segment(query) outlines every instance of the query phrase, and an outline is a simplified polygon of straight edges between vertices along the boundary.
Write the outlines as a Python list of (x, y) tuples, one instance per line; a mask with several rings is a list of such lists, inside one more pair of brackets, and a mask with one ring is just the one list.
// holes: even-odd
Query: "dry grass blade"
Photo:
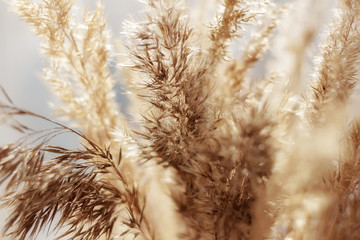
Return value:
[(244, 51), (239, 59), (233, 61), (228, 67), (226, 74), (229, 74), (229, 81), (228, 86), (231, 92), (235, 93), (242, 89), (244, 83), (245, 84), (249, 74), (249, 72), (254, 66), (263, 56), (268, 50), (270, 44), (270, 40), (274, 32), (277, 27), (279, 20), (278, 20), (280, 13), (284, 10), (276, 8), (269, 15), (270, 20), (266, 21), (266, 25), (261, 27), (252, 37), (252, 38), (249, 42), (245, 47)]
[(346, 1), (339, 3), (338, 16), (335, 18), (328, 37), (325, 42), (323, 48), (322, 58), (318, 68), (316, 79), (311, 86), (309, 107), (307, 113), (310, 121), (314, 124), (321, 124), (325, 118), (324, 114), (328, 114), (347, 102), (354, 89), (359, 71), (358, 66), (360, 59), (360, 52), (359, 48), (360, 40), (360, 7), (358, 1)]
[(322, 222), (324, 233), (329, 240), (344, 239), (356, 239), (360, 237), (359, 226), (359, 216), (357, 213), (360, 201), (358, 190), (360, 186), (360, 182), (358, 177), (360, 172), (360, 157), (359, 153), (360, 139), (360, 124), (359, 119), (355, 119), (352, 124), (343, 145), (344, 150), (339, 162), (338, 169), (332, 170), (328, 176), (324, 179), (327, 189), (330, 193), (334, 195), (334, 200), (328, 209), (327, 221)]
[(152, 106), (144, 116), (146, 132), (141, 135), (148, 139), (152, 139), (151, 148), (155, 150), (164, 162), (177, 168), (186, 163), (187, 157), (182, 157), (188, 139), (204, 139), (203, 133), (211, 129), (211, 123), (207, 123), (207, 106), (206, 102), (208, 91), (206, 75), (207, 71), (200, 54), (191, 49), (192, 30), (188, 28), (185, 20), (179, 19), (183, 11), (168, 6), (160, 1), (151, 3), (152, 10), (147, 15), (148, 19), (133, 31), (130, 48), (134, 63), (132, 68), (144, 74), (144, 85), (150, 90), (147, 95), (142, 97)]
[[(100, 147), (86, 136), (78, 131), (34, 113), (20, 109), (13, 105), (1, 104), (2, 114), (14, 116), (19, 115), (26, 115), (42, 119), (56, 125), (61, 129), (47, 131), (31, 132), (22, 141), (2, 147), (0, 151), (0, 183), (6, 184), (6, 191), (2, 200), (2, 207), (10, 207), (11, 214), (5, 226), (4, 233), (15, 238), (24, 239), (35, 236), (45, 225), (54, 220), (56, 214), (60, 214), (61, 218), (56, 224), (57, 229), (63, 226), (70, 226), (69, 230), (58, 238), (69, 237), (73, 239), (97, 239), (105, 235), (109, 240), (113, 237), (112, 233), (115, 221), (123, 222), (130, 227), (129, 234), (139, 235), (144, 227), (143, 224), (146, 220), (143, 215), (144, 202), (138, 195), (136, 187), (127, 181), (126, 177), (119, 170), (109, 151)], [(49, 145), (50, 141), (59, 134), (70, 132), (82, 138), (90, 146), (82, 150), (71, 150), (56, 146)], [(120, 216), (123, 208), (132, 215), (130, 219)], [(112, 177), (123, 184), (123, 189), (113, 184)], [(49, 156), (53, 156), (51, 160), (48, 160)]]
[(17, 0), (12, 2), (14, 10), (27, 22), (32, 25), (33, 30), (43, 41), (42, 49), (49, 62), (44, 71), (44, 79), (64, 105), (57, 106), (57, 110), (60, 115), (72, 120), (88, 136), (98, 142), (111, 143), (111, 131), (118, 126), (126, 129), (126, 123), (121, 116), (116, 103), (113, 88), (115, 84), (108, 66), (111, 57), (109, 53), (111, 46), (109, 40), (109, 34), (103, 14), (103, 6), (99, 3), (94, 12), (87, 11), (80, 20), (75, 16), (73, 6), (76, 1), (68, 0), (44, 1), (37, 2), (29, 0)]
[[(136, 23), (127, 22), (124, 34), (126, 42), (121, 60), (128, 63), (115, 65), (124, 67), (123, 81), (133, 98), (131, 130), (116, 105), (112, 67), (114, 56), (103, 8), (99, 3), (94, 12), (86, 11), (80, 18), (73, 0), (9, 0), (14, 9), (42, 40), (42, 51), (48, 59), (43, 78), (63, 103), (58, 112), (79, 126), (79, 130), (16, 106), (0, 84), (0, 121), (23, 135), (17, 142), (0, 147), (0, 185), (5, 187), (0, 206), (11, 211), (3, 233), (13, 239), (36, 239), (38, 233), (51, 223), (55, 230), (66, 227), (65, 231), (59, 238), (81, 239), (202, 240), (327, 239), (360, 239), (359, 159), (360, 139), (360, 121), (356, 118), (358, 105), (354, 99), (359, 96), (360, 30), (360, 0), (340, 0), (325, 40), (321, 40), (320, 61), (307, 64), (307, 56), (317, 38), (316, 33), (323, 28), (321, 22), (330, 8), (329, 1), (296, 0), (293, 9), (285, 19), (284, 31), (276, 31), (284, 6), (270, 0), (221, 0), (210, 24), (190, 19), (192, 14), (207, 15), (189, 9), (193, 1), (157, 0), (143, 1), (146, 9)], [(54, 139), (63, 134), (73, 134), (81, 140), (79, 149), (71, 149), (54, 143)], [(53, 128), (33, 130), (18, 120), (23, 116), (47, 122)], [(313, 81), (306, 82), (306, 66), (315, 66)], [(203, 0), (202, 4), (215, 5), (215, 0)], [(236, 46), (238, 36), (245, 47)], [(303, 97), (305, 84), (310, 91)], [(346, 125), (353, 122), (349, 131)], [(273, 35), (278, 41), (270, 41)], [(255, 35), (246, 34), (255, 30)]]
[(243, 24), (250, 22), (256, 15), (249, 10), (247, 5), (247, 1), (243, 0), (224, 0), (224, 10), (222, 14), (218, 19), (217, 24), (213, 28), (210, 38), (212, 41), (212, 45), (209, 51), (210, 59), (215, 63), (223, 58), (227, 55), (227, 48), (230, 41), (239, 35), (239, 30), (243, 28)]

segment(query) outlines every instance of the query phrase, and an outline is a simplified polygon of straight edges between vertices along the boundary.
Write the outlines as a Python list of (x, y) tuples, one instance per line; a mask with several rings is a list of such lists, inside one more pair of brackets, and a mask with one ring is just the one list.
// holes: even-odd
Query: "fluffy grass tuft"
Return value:
[[(223, 0), (219, 4), (214, 22), (192, 24), (186, 1), (150, 0), (145, 2), (143, 15), (135, 22), (126, 22), (119, 70), (124, 78), (122, 83), (132, 95), (131, 120), (125, 118), (115, 99), (115, 76), (109, 68), (114, 55), (102, 5), (98, 3), (94, 11), (86, 11), (80, 17), (74, 8), (77, 2), (68, 0), (39, 1), (25, 0), (12, 0), (8, 3), (42, 40), (42, 52), (46, 60), (43, 78), (62, 104), (55, 109), (56, 115), (71, 122), (71, 127), (17, 106), (1, 86), (0, 121), (24, 135), (18, 141), (0, 147), (0, 183), (5, 189), (1, 198), (1, 206), (10, 212), (3, 229), (3, 235), (15, 239), (36, 239), (38, 233), (51, 224), (56, 229), (66, 229), (59, 239), (189, 239), (211, 240), (264, 239), (360, 239), (359, 225), (360, 121), (350, 112), (359, 78), (360, 48), (360, 2), (356, 0), (339, 0), (333, 19), (321, 41), (311, 77), (304, 73), (305, 57), (320, 28), (320, 23), (299, 27), (299, 41), (285, 44), (272, 38), (290, 37), (291, 31), (282, 29), (284, 21), (296, 22), (291, 14), (298, 7), (315, 7), (308, 16), (316, 16), (324, 6), (322, 1), (296, 1), (294, 6), (286, 6), (270, 1)], [(69, 149), (52, 143), (54, 139), (62, 134), (71, 134), (79, 138), (79, 149)], [(25, 116), (52, 124), (52, 128), (35, 130), (18, 119)], [(240, 42), (244, 44), (240, 53), (232, 54), (233, 46)], [(293, 16), (305, 18), (307, 11), (301, 11)], [(261, 66), (269, 62), (270, 71), (261, 70)], [(277, 54), (270, 52), (282, 47)]]

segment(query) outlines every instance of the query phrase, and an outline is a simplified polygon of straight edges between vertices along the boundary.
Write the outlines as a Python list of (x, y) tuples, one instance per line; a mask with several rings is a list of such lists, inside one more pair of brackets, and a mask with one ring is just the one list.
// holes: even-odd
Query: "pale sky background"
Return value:
[[(1, 0), (0, 1), (0, 84), (6, 89), (8, 93), (17, 105), (37, 113), (47, 116), (51, 116), (52, 111), (48, 103), (57, 101), (52, 96), (47, 87), (42, 81), (40, 77), (42, 70), (42, 58), (39, 53), (39, 39), (32, 34), (27, 25), (21, 21), (17, 15), (8, 11), (8, 6)], [(134, 0), (104, 0), (105, 9), (105, 13), (108, 18), (108, 22), (114, 37), (118, 36), (122, 29), (123, 20), (131, 14), (135, 14), (141, 10), (140, 4)], [(19, 136), (15, 132), (4, 127), (0, 126), (0, 145), (15, 141)], [(54, 239), (54, 235), (39, 234), (38, 240), (50, 240)], [(41, 128), (43, 123), (36, 120), (31, 122), (32, 126), (36, 128)], [(0, 230), (3, 225), (5, 217), (4, 210), (0, 214)], [(95, 2), (90, 0), (78, 1), (84, 5)]]

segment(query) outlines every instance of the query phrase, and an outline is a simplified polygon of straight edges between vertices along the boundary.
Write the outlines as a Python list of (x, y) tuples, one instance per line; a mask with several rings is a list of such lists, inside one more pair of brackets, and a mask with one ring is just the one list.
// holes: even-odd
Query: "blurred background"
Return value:
[[(51, 117), (52, 110), (49, 105), (49, 101), (56, 104), (57, 100), (53, 97), (48, 88), (41, 79), (42, 69), (42, 57), (40, 54), (40, 43), (39, 38), (34, 36), (29, 29), (27, 24), (23, 23), (17, 15), (9, 11), (9, 7), (4, 1), (0, 0), (0, 83), (5, 89), (16, 105), (42, 115)], [(142, 10), (141, 5), (138, 1), (128, 0), (103, 0), (105, 7), (105, 14), (108, 19), (108, 25), (112, 32), (114, 39), (119, 38), (124, 19), (128, 18)], [(15, 131), (0, 125), (0, 145), (16, 141), (19, 136)], [(36, 239), (43, 240), (53, 240), (56, 234), (51, 232), (49, 235), (45, 232), (39, 235)], [(37, 129), (41, 129), (44, 123), (36, 120), (30, 120), (31, 126)], [(7, 213), (3, 209), (0, 213), (0, 229), (2, 228)], [(78, 2), (77, 6), (81, 8), (96, 1), (84, 0)], [(329, 0), (326, 6), (329, 9), (333, 6), (334, 0)], [(306, 19), (298, 18), (299, 24), (306, 24)], [(199, 0), (190, 1), (190, 7), (199, 2)], [(289, 2), (284, 0), (275, 2)], [(332, 14), (327, 14), (328, 18)], [(308, 2), (311, 0), (303, 0)]]

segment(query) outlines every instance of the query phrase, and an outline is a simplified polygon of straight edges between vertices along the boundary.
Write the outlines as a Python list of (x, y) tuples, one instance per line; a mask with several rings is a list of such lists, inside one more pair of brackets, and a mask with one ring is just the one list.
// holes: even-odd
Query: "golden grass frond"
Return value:
[[(12, 7), (42, 40), (42, 50), (47, 59), (43, 78), (63, 104), (56, 111), (80, 129), (71, 128), (62, 123), (18, 107), (0, 84), (0, 123), (10, 127), (22, 134), (18, 141), (0, 147), (0, 185), (4, 187), (0, 206), (10, 212), (4, 227), (4, 235), (13, 239), (36, 239), (38, 233), (50, 224), (56, 229), (66, 228), (60, 238), (79, 239), (212, 240), (313, 239), (360, 239), (359, 224), (359, 165), (360, 121), (350, 116), (348, 107), (359, 80), (360, 46), (360, 2), (356, 0), (340, 0), (326, 38), (321, 42), (319, 62), (315, 64), (314, 76), (308, 85), (303, 69), (307, 60), (307, 52), (321, 27), (320, 18), (325, 15), (323, 1), (297, 1), (295, 8), (267, 1), (224, 0), (214, 21), (205, 27), (191, 21), (187, 1), (161, 0), (146, 0), (143, 15), (136, 20), (126, 22), (120, 63), (116, 65), (103, 7), (99, 2), (93, 12), (86, 9), (80, 17), (72, 0), (11, 0)], [(132, 119), (125, 120), (126, 112), (121, 112), (115, 98), (115, 75), (111, 66), (120, 66), (122, 73), (122, 84), (130, 94)], [(54, 139), (63, 134), (72, 134), (80, 139), (80, 148), (72, 149), (54, 144)], [(51, 123), (50, 129), (34, 130), (22, 121), (23, 116)], [(240, 53), (233, 46), (241, 35), (245, 43)], [(288, 30), (276, 31), (281, 20), (290, 22)], [(302, 17), (309, 17), (307, 26), (295, 26)], [(263, 70), (273, 55), (275, 67)], [(307, 84), (309, 90), (304, 98), (302, 86)], [(273, 37), (290, 41), (272, 41)], [(298, 7), (304, 7), (297, 14), (293, 13)], [(286, 18), (280, 19), (286, 11), (290, 11)], [(318, 21), (309, 23), (314, 16)]]
[(238, 92), (246, 82), (249, 72), (256, 62), (260, 60), (267, 51), (269, 47), (271, 35), (272, 35), (278, 24), (280, 13), (284, 10), (276, 8), (267, 17), (271, 20), (265, 21), (266, 25), (261, 27), (252, 37), (252, 38), (245, 47), (243, 52), (241, 58), (234, 60), (228, 67), (225, 73), (229, 74), (229, 78), (230, 82), (227, 83), (230, 88), (232, 92)]
[(333, 107), (337, 108), (342, 107), (348, 100), (357, 81), (357, 75), (360, 73), (358, 67), (360, 59), (360, 52), (358, 47), (360, 43), (359, 18), (360, 13), (358, 1), (340, 1), (337, 15), (333, 21), (328, 37), (323, 44), (322, 55), (318, 68), (316, 78), (311, 85), (309, 101), (309, 106), (307, 112), (310, 121), (314, 124), (322, 123), (328, 111), (337, 111)]
[(212, 45), (209, 50), (210, 57), (209, 58), (210, 60), (215, 62), (224, 58), (227, 54), (227, 49), (229, 42), (239, 35), (239, 30), (243, 28), (242, 25), (250, 21), (257, 15), (248, 10), (247, 1), (239, 0), (225, 0), (223, 4), (224, 10), (222, 14), (218, 19), (211, 33), (210, 39), (212, 40)]
[(44, 71), (44, 80), (49, 84), (53, 91), (64, 104), (57, 109), (61, 115), (71, 120), (85, 132), (91, 138), (106, 145), (111, 142), (111, 131), (116, 127), (124, 127), (126, 123), (121, 116), (115, 101), (115, 94), (112, 90), (115, 84), (112, 78), (108, 65), (111, 47), (109, 40), (110, 35), (106, 27), (106, 23), (103, 17), (103, 6), (98, 4), (95, 11), (91, 13), (86, 11), (81, 18), (76, 17), (72, 7), (75, 2), (68, 0), (46, 1), (38, 3), (31, 1), (11, 1), (16, 12), (22, 16), (26, 22), (30, 23), (35, 33), (41, 37), (43, 51), (48, 60), (47, 66)]
[(350, 127), (350, 128), (345, 137), (342, 154), (336, 168), (329, 172), (329, 173), (324, 180), (326, 188), (334, 197), (332, 204), (328, 208), (326, 218), (324, 218), (322, 223), (324, 232), (328, 239), (356, 239), (360, 237), (358, 225), (360, 217), (358, 212), (359, 200), (359, 193), (358, 191), (360, 184), (358, 176), (360, 171), (359, 152), (360, 141), (359, 137), (360, 129), (359, 120), (355, 119)]
[[(124, 217), (121, 221), (134, 231), (130, 231), (137, 235), (143, 231), (145, 236), (151, 234), (151, 230), (143, 214), (144, 204), (138, 194), (136, 185), (129, 181), (119, 168), (122, 158), (121, 153), (118, 160), (114, 159), (109, 149), (103, 149), (82, 133), (29, 111), (23, 110), (11, 104), (1, 103), (1, 113), (9, 118), (23, 115), (38, 118), (54, 124), (54, 128), (43, 131), (35, 131), (23, 125), (16, 125), (16, 129), (26, 133), (25, 137), (17, 143), (7, 145), (2, 147), (0, 152), (1, 160), (0, 166), (1, 182), (6, 184), (6, 192), (2, 198), (2, 204), (10, 206), (12, 213), (5, 226), (5, 233), (10, 236), (25, 239), (33, 236), (49, 222), (53, 221), (57, 212), (61, 212), (61, 218), (55, 225), (60, 229), (64, 224), (70, 226), (69, 230), (63, 234), (64, 237), (71, 234), (74, 239), (96, 239), (105, 234), (109, 239), (115, 223), (121, 216), (121, 211), (126, 211), (130, 218)], [(84, 145), (84, 149), (72, 150), (50, 145), (51, 140), (61, 134), (72, 133), (82, 138), (89, 147)], [(50, 160), (45, 160), (49, 154), (55, 156)], [(126, 230), (121, 234), (127, 234), (130, 230)], [(120, 182), (123, 186), (113, 185)]]

